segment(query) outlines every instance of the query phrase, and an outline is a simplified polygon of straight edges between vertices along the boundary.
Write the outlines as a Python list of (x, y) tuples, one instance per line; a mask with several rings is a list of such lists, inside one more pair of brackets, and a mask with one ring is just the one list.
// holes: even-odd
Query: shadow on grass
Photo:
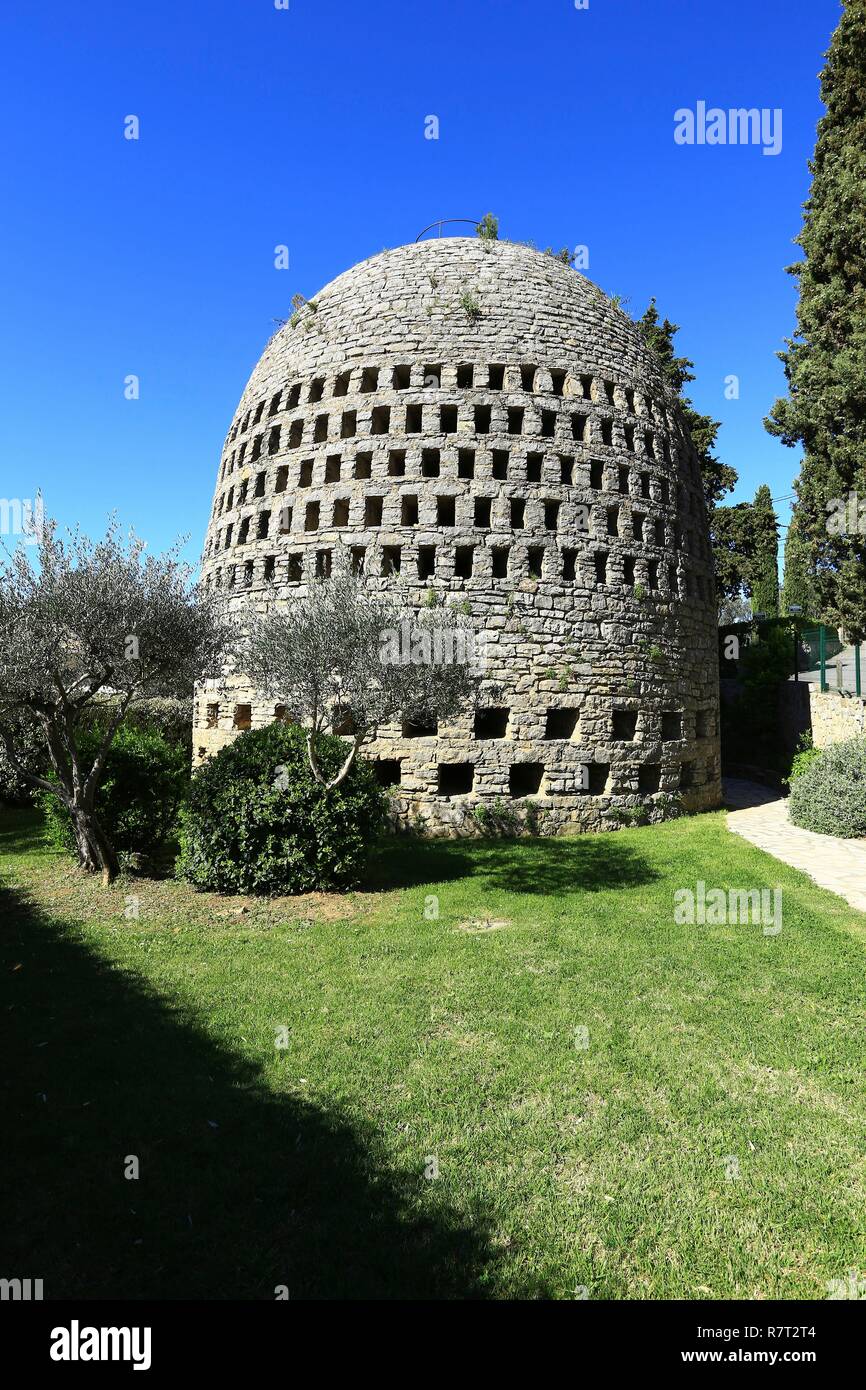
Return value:
[[(277, 1096), (266, 1088), (256, 1065), (222, 1048), (139, 979), (109, 964), (81, 943), (76, 926), (46, 917), (14, 889), (0, 890), (3, 954), (3, 1102), (2, 1186), (7, 1208), (0, 1218), (0, 1274), (44, 1279), (46, 1298), (273, 1298), (276, 1285), (287, 1285), (292, 1298), (480, 1298), (495, 1281), (496, 1260), (486, 1215), (478, 1211), (470, 1229), (447, 1209), (421, 1173), (386, 1170), (377, 1154), (376, 1138), (304, 1099)], [(128, 1155), (140, 1159), (140, 1179), (123, 1177)], [(525, 1296), (544, 1296), (544, 1289), (532, 1287)]]
[(638, 886), (652, 882), (659, 876), (619, 834), (606, 833), (563, 838), (492, 840), (427, 840), (407, 837), (388, 839), (378, 850), (372, 862), (366, 887), (379, 891), (470, 878), (492, 889), (524, 894), (536, 893), (556, 896), (574, 892), (603, 891), (610, 888)]

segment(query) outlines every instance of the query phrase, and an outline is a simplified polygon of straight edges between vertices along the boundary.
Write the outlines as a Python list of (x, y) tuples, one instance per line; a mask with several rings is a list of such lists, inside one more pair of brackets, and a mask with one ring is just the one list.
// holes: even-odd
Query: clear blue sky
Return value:
[[(284, 12), (270, 0), (89, 0), (5, 5), (0, 130), (4, 172), (0, 496), (30, 497), (41, 486), (49, 513), (98, 534), (113, 509), (157, 550), (185, 532), (194, 558), (201, 545), (222, 440), (248, 374), (295, 291), (309, 296), (351, 263), (409, 240), (436, 217), (498, 215), (504, 237), (590, 249), (589, 276), (638, 314), (654, 294), (662, 311), (683, 326), (678, 348), (696, 361), (695, 403), (724, 422), (719, 452), (740, 471), (739, 500), (767, 480), (775, 497), (790, 493), (798, 458), (764, 433), (761, 421), (784, 382), (775, 353), (794, 324), (795, 282), (782, 271), (794, 257), (819, 107), (817, 73), (840, 10), (836, 0), (594, 0), (585, 11), (566, 0), (297, 0)], [(673, 112), (701, 101), (720, 107), (783, 108), (783, 150), (770, 158), (758, 148), (675, 145)], [(124, 377), (140, 376), (141, 399), (124, 400)], [(124, 117), (140, 117), (140, 140), (124, 140)], [(289, 246), (290, 270), (274, 269), (275, 245)], [(739, 375), (740, 400), (724, 399), (724, 378)], [(424, 139), (425, 116), (440, 120), (440, 140)]]

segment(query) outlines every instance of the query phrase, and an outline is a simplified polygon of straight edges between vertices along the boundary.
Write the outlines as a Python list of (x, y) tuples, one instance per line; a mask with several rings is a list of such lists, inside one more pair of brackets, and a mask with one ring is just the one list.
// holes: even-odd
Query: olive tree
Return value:
[[(177, 545), (162, 556), (148, 556), (144, 542), (132, 535), (126, 541), (112, 522), (103, 541), (94, 542), (76, 531), (62, 541), (53, 522), (47, 522), (35, 547), (35, 565), (20, 545), (0, 565), (0, 748), (11, 769), (26, 783), (56, 795), (71, 816), (81, 866), (110, 882), (119, 865), (107, 831), (94, 812), (96, 794), (111, 742), (133, 703), (157, 695), (189, 695), (198, 676), (214, 667), (225, 638), (222, 620), (212, 598), (193, 588), (191, 569), (180, 561)], [(107, 710), (95, 756), (82, 758), (80, 732), (87, 713), (100, 700)], [(55, 776), (42, 775), (47, 766)]]
[[(370, 591), (357, 576), (344, 572), (311, 583), (306, 596), (285, 609), (253, 617), (236, 650), (240, 667), (258, 691), (280, 699), (305, 728), (308, 758), (313, 777), (326, 791), (342, 783), (362, 744), (375, 736), (379, 727), (401, 717), (416, 722), (433, 717), (446, 721), (465, 707), (474, 707), (483, 664), (482, 642), (464, 613), (445, 605), (415, 610), (387, 595)], [(347, 723), (351, 732), (346, 758), (334, 776), (328, 779), (322, 774), (317, 756), (317, 739), (327, 728)]]

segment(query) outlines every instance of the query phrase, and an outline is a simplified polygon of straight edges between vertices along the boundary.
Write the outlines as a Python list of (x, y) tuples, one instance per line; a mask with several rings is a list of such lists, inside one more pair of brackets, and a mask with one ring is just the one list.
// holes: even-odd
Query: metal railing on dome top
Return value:
[(438, 237), (442, 236), (442, 226), (458, 223), (470, 225), (477, 230), (481, 223), (482, 219), (451, 218), (438, 220), (423, 229), (415, 239), (416, 243), (420, 241), (424, 236), (434, 228), (438, 228)]
[(791, 635), (790, 647), (789, 680), (818, 684), (821, 691), (836, 689), (859, 696), (863, 694), (861, 643), (846, 643), (836, 630), (800, 615), (790, 615), (782, 618), (757, 618), (719, 627), (720, 676), (724, 677), (738, 677), (740, 657), (749, 646), (773, 630), (786, 629)]

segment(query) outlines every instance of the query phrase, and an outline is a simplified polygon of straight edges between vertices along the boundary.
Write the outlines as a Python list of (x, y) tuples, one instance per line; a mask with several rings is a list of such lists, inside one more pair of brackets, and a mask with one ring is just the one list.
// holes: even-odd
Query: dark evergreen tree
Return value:
[(782, 612), (786, 614), (792, 605), (800, 606), (805, 617), (816, 618), (820, 616), (820, 606), (815, 590), (814, 578), (811, 568), (811, 558), (808, 544), (801, 535), (798, 522), (798, 512), (795, 508), (788, 530), (784, 551), (784, 569), (781, 602)]
[[(686, 384), (696, 379), (692, 371), (693, 361), (676, 353), (674, 339), (680, 326), (659, 315), (654, 297), (643, 315), (636, 320), (647, 341), (660, 359), (665, 376), (682, 401), (684, 415), (698, 457), (708, 511), (718, 599), (720, 606), (741, 596), (745, 580), (737, 550), (739, 535), (743, 520), (738, 508), (721, 508), (720, 500), (736, 485), (738, 475), (732, 467), (721, 462), (714, 453), (720, 422), (698, 412), (685, 392)], [(737, 512), (733, 517), (725, 516), (729, 512)]]
[(847, 0), (821, 75), (821, 95), (827, 111), (819, 123), (814, 158), (810, 165), (812, 185), (798, 242), (805, 259), (787, 269), (800, 280), (796, 331), (782, 355), (789, 389), (788, 397), (776, 402), (766, 427), (788, 445), (803, 445), (804, 455), (795, 510), (798, 534), (814, 578), (822, 616), (845, 627), (852, 638), (866, 635), (866, 528), (863, 524), (866, 494), (866, 0)]
[(774, 509), (770, 489), (766, 484), (758, 488), (751, 510), (752, 552), (748, 576), (748, 587), (754, 613), (762, 613), (769, 617), (778, 616), (779, 608), (778, 554), (779, 544), (778, 520)]

